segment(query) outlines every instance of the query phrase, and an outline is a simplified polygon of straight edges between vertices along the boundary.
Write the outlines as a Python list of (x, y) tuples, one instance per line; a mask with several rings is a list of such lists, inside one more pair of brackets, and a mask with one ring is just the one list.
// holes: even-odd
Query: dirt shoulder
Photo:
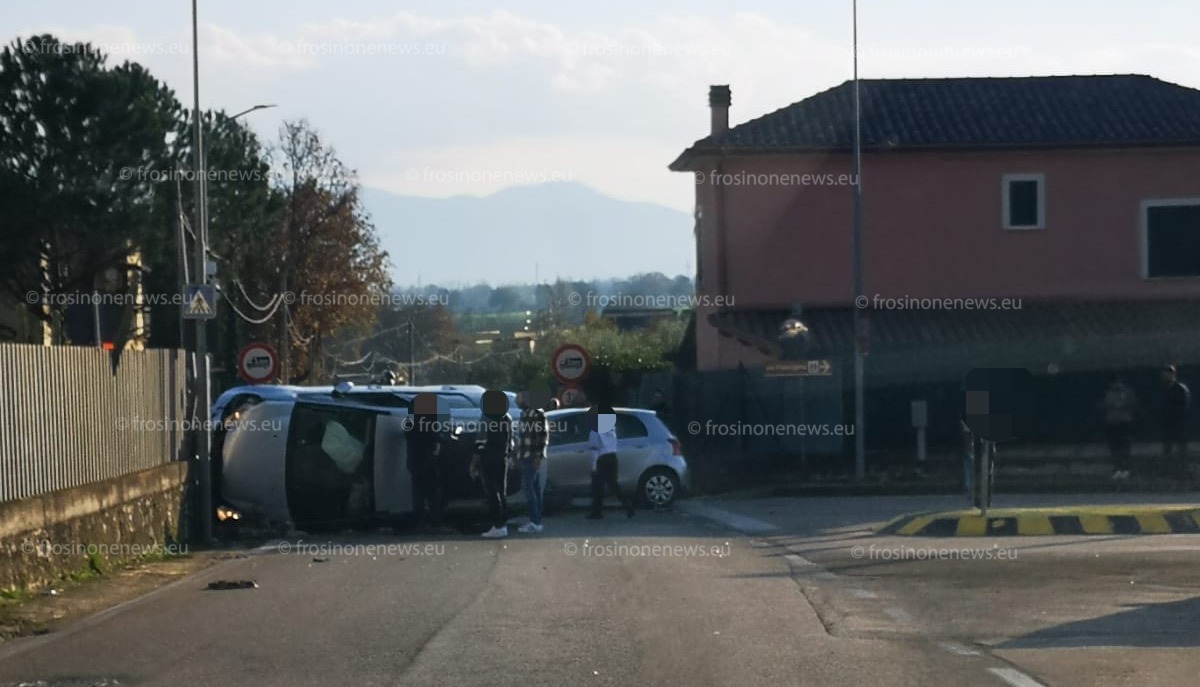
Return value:
[(9, 594), (0, 598), (0, 644), (16, 638), (51, 633), (74, 622), (108, 609), (139, 598), (173, 582), (232, 558), (247, 555), (244, 550), (223, 549), (188, 553), (184, 555), (135, 563), (103, 574), (79, 575), (38, 591)]

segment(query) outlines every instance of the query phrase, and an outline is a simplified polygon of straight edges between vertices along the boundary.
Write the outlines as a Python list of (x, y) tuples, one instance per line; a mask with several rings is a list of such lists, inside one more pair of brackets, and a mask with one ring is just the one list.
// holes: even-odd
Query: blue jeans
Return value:
[(540, 472), (532, 467), (532, 464), (522, 463), (521, 467), (522, 483), (524, 495), (528, 508), (530, 522), (541, 526), (543, 511), (543, 495), (541, 487)]

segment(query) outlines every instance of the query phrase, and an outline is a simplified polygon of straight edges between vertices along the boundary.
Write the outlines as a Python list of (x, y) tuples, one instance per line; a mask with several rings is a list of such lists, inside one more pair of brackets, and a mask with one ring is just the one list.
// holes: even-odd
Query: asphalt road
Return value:
[[(868, 537), (865, 527), (913, 504), (892, 498), (690, 502), (678, 511), (589, 521), (573, 511), (548, 519), (545, 534), (492, 541), (457, 535), (434, 538), (379, 534), (285, 542), (224, 563), (142, 599), (52, 634), (0, 646), (0, 685), (42, 681), (45, 685), (115, 684), (128, 685), (668, 685), (874, 687), (1193, 685), (1200, 670), (1197, 537), (990, 540), (966, 544), (981, 550), (1007, 546), (1017, 554), (1002, 560), (900, 560), (907, 546), (937, 546), (939, 541)], [(207, 584), (216, 581), (254, 580), (258, 588), (207, 591)]]
[[(871, 529), (897, 513), (962, 508), (955, 498), (908, 497), (849, 499), (764, 499), (693, 503), (689, 509), (743, 530), (764, 551), (773, 551), (792, 565), (794, 577), (831, 634), (838, 637), (919, 638), (972, 661), (994, 676), (1017, 687), (1182, 687), (1198, 684), (1200, 656), (1200, 535), (946, 538), (872, 536)], [(1100, 498), (1106, 503), (1199, 503), (1200, 495), (1125, 495), (1105, 496), (1013, 496), (997, 498), (996, 507), (1095, 505)]]

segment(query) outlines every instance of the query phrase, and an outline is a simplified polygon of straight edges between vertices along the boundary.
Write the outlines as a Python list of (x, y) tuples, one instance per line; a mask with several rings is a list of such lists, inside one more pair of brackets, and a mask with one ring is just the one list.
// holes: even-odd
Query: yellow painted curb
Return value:
[(1155, 514), (1153, 515), (1139, 515), (1135, 516), (1142, 533), (1153, 534), (1167, 534), (1173, 531), (1163, 515)]
[(1095, 515), (1081, 515), (1079, 519), (1082, 531), (1086, 534), (1094, 535), (1112, 534), (1112, 524), (1110, 520), (1107, 516)]
[(964, 516), (959, 519), (956, 534), (956, 536), (985, 536), (988, 522), (985, 518), (979, 516)]
[(953, 537), (1087, 535), (1200, 534), (1200, 507), (1193, 505), (1116, 505), (1042, 508), (1009, 508), (988, 510), (986, 517), (973, 509), (908, 515), (893, 519), (875, 532), (880, 535)]
[(935, 519), (935, 516), (920, 516), (915, 518), (910, 522), (899, 529), (896, 534), (905, 535), (912, 535), (917, 533)]
[(1018, 534), (1028, 536), (1042, 536), (1055, 534), (1055, 531), (1048, 516), (1040, 515), (1032, 515), (1028, 516), (1018, 516), (1017, 521)]

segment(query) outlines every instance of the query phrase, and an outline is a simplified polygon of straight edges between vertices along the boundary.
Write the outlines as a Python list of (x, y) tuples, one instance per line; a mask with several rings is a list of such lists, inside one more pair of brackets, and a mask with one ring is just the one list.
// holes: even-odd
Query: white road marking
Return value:
[(945, 650), (956, 655), (963, 656), (978, 656), (982, 654), (979, 651), (958, 643), (947, 641), (938, 643), (939, 646)]
[(851, 594), (857, 598), (862, 599), (876, 599), (877, 595), (870, 591), (856, 588), (851, 590)]
[(988, 671), (999, 677), (1013, 687), (1043, 687), (1045, 686), (1021, 672), (1011, 668), (989, 668)]
[(890, 616), (895, 620), (899, 622), (908, 623), (912, 621), (911, 615), (902, 609), (892, 607), (884, 608), (886, 614)]
[(794, 554), (786, 554), (784, 557), (787, 562), (793, 567), (816, 567), (816, 564), (801, 556)]
[(740, 515), (721, 509), (693, 502), (686, 501), (681, 506), (681, 510), (704, 517), (746, 534), (779, 531), (778, 527), (770, 523), (746, 516)]

